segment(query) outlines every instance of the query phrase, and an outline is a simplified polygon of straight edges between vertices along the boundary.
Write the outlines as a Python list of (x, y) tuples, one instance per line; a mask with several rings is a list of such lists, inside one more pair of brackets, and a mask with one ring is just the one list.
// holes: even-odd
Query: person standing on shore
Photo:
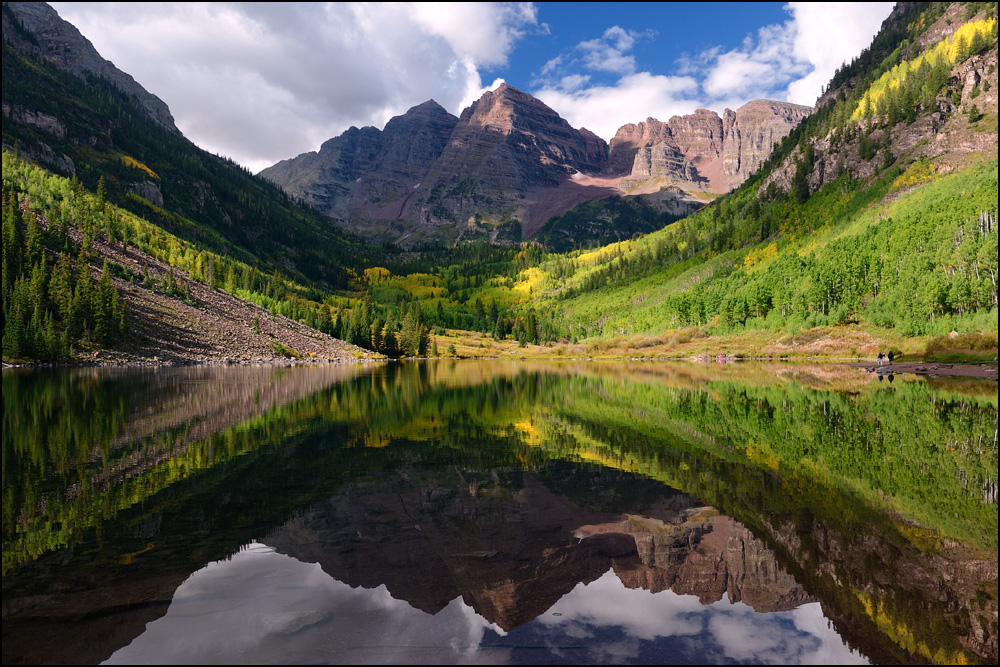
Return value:
[(882, 366), (884, 356), (882, 352), (879, 352), (877, 359), (878, 361), (878, 366)]
[(888, 359), (888, 363), (891, 365), (893, 363), (894, 355), (893, 351), (889, 350), (887, 357)]

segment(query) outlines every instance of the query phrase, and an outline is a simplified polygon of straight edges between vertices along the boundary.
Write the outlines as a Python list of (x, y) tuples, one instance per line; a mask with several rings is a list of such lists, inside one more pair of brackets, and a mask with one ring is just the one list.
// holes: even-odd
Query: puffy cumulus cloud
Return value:
[(773, 65), (755, 59), (748, 54), (739, 52), (729, 52), (718, 57), (716, 66), (710, 71), (703, 84), (705, 92), (713, 98), (737, 95), (748, 96), (753, 91), (762, 87), (762, 82), (767, 81), (773, 70)]
[(683, 58), (680, 64), (683, 71), (702, 71), (702, 87), (706, 101), (716, 109), (724, 99), (739, 99), (743, 101), (761, 97), (773, 99), (791, 80), (808, 72), (807, 64), (798, 59), (794, 52), (795, 26), (791, 20), (783, 24), (763, 26), (752, 36), (748, 35), (739, 47), (727, 51), (717, 47), (706, 51), (693, 58)]
[(153, 656), (167, 664), (202, 664), (208, 655), (220, 664), (246, 664), (248, 655), (262, 664), (307, 663), (349, 656), (362, 661), (368, 651), (332, 652), (330, 647), (357, 647), (359, 636), (369, 648), (381, 647), (368, 656), (383, 657), (390, 650), (401, 656), (409, 645), (429, 664), (506, 664), (510, 658), (507, 650), (481, 646), (484, 636), (504, 635), (502, 629), (485, 621), (457, 597), (435, 615), (424, 613), (404, 601), (393, 598), (384, 585), (371, 589), (349, 586), (330, 577), (318, 563), (304, 563), (255, 541), (226, 560), (214, 562), (195, 572), (177, 588), (166, 614), (149, 623), (141, 634), (112, 655), (105, 664), (141, 664)]
[(748, 662), (756, 664), (867, 664), (866, 658), (846, 646), (824, 616), (819, 603), (812, 603), (784, 612), (759, 613), (742, 602), (731, 603), (726, 593), (716, 602), (703, 605), (695, 595), (683, 595), (667, 590), (653, 594), (646, 590), (626, 588), (612, 570), (589, 584), (580, 584), (537, 619), (537, 631), (556, 646), (568, 636), (590, 646), (585, 663), (629, 663), (648, 653), (651, 643), (680, 661), (695, 659), (700, 662)]
[(606, 72), (621, 76), (625, 76), (635, 73), (636, 63), (634, 56), (628, 53), (635, 45), (638, 40), (652, 37), (655, 33), (650, 30), (640, 32), (613, 26), (604, 31), (601, 37), (581, 42), (545, 63), (532, 85), (539, 88), (558, 87), (561, 80), (568, 78), (572, 79), (581, 76), (576, 70), (588, 70), (598, 72)]
[(517, 40), (524, 35), (524, 26), (537, 25), (537, 11), (533, 3), (419, 3), (408, 7), (414, 19), (431, 33), (444, 38), (452, 47), (457, 55), (482, 65), (491, 66), (506, 66), (508, 55)]
[(796, 57), (810, 64), (813, 71), (788, 85), (787, 101), (803, 104), (812, 105), (822, 92), (823, 88), (842, 64), (850, 62), (868, 47), (894, 6), (894, 2), (853, 2), (835, 3), (793, 2), (787, 6), (792, 15), (795, 27), (794, 50)]
[[(662, 120), (668, 120), (671, 116), (691, 113), (700, 105), (695, 96), (698, 90), (698, 82), (693, 77), (655, 75), (648, 72), (640, 72), (623, 77), (611, 85), (580, 86), (581, 79), (573, 80), (570, 74), (555, 85), (534, 90), (533, 94), (557, 112), (575, 128), (585, 127), (606, 140), (610, 140), (622, 125), (632, 122), (638, 122), (650, 116)], [(560, 86), (568, 80), (572, 81), (568, 88)]]
[(202, 148), (231, 157), (254, 171), (312, 149), (353, 125), (382, 127), (392, 117), (431, 98), (455, 114), (488, 87), (480, 80), (480, 67), (501, 66), (525, 29), (538, 29), (535, 8), (529, 3), (443, 3), (439, 5), (375, 3), (56, 3), (52, 6), (94, 43), (98, 51), (168, 104), (181, 131)]
[(792, 17), (782, 24), (763, 26), (754, 37), (749, 37), (737, 48), (726, 51), (714, 48), (682, 63), (686, 69), (702, 68), (706, 73), (703, 84), (705, 93), (716, 108), (720, 99), (737, 95), (745, 100), (764, 97), (812, 106), (838, 67), (858, 56), (868, 46), (895, 3), (808, 3), (792, 2), (784, 7)]
[(622, 75), (634, 73), (636, 65), (634, 57), (625, 53), (635, 46), (636, 40), (643, 36), (640, 32), (626, 30), (618, 26), (609, 27), (600, 39), (590, 40), (581, 43), (576, 47), (581, 53), (586, 67), (593, 70), (610, 72)]
[[(630, 52), (640, 38), (655, 38), (655, 32), (634, 33), (613, 25), (597, 39), (584, 41), (547, 62), (532, 83), (534, 93), (576, 127), (586, 127), (608, 141), (621, 126), (651, 116), (666, 122), (671, 115), (690, 113), (699, 107), (712, 109), (720, 114), (727, 108), (736, 109), (752, 99), (767, 98), (812, 106), (838, 67), (856, 57), (868, 46), (894, 3), (847, 3), (791, 3), (785, 6), (789, 20), (762, 27), (731, 49), (718, 46), (678, 58), (670, 74), (641, 71)], [(610, 82), (600, 74), (612, 73), (620, 78)]]
[[(532, 93), (577, 128), (584, 127), (608, 141), (623, 124), (643, 120), (649, 116), (666, 119), (673, 115), (693, 112), (699, 104), (691, 98), (698, 91), (698, 82), (693, 76), (672, 76), (636, 71), (635, 57), (629, 53), (639, 40), (654, 37), (654, 31), (639, 32), (612, 26), (604, 31), (600, 38), (583, 41), (545, 63), (532, 83)], [(613, 82), (608, 83), (601, 77), (592, 75), (612, 73)]]

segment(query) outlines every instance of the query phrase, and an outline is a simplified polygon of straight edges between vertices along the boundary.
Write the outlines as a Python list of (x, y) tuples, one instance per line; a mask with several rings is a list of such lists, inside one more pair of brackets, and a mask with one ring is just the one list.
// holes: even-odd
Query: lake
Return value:
[(3, 664), (274, 664), (279, 663), (486, 664), (856, 664), (997, 663), (997, 383), (898, 376), (891, 385), (855, 368), (832, 364), (482, 361), (445, 360), (362, 364), (5, 370), (3, 374)]

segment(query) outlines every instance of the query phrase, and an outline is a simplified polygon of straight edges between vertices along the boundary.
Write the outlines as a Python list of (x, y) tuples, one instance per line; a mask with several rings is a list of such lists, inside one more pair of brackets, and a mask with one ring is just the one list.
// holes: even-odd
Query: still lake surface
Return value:
[(608, 664), (997, 663), (997, 384), (990, 381), (898, 377), (891, 384), (855, 368), (834, 365), (447, 361), (274, 367), (6, 370), (3, 374), (3, 664), (459, 663)]

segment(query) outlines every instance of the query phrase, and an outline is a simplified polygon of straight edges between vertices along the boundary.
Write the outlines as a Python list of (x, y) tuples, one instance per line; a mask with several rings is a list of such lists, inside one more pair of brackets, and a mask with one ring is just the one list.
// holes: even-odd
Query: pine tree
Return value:
[(105, 259), (97, 293), (95, 298), (93, 324), (94, 332), (97, 341), (106, 346), (113, 342), (118, 319), (115, 304), (115, 289), (112, 283), (110, 274), (109, 263)]

